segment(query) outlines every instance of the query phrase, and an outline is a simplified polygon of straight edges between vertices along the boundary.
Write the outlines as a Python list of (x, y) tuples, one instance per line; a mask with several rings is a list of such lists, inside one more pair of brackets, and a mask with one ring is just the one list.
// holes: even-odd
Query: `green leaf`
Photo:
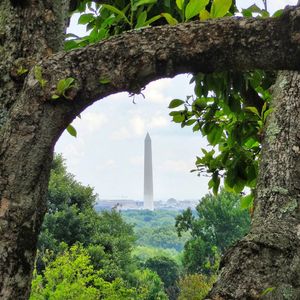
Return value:
[(75, 40), (67, 40), (66, 42), (65, 40), (64, 47), (64, 48), (66, 51), (77, 48), (78, 46), (78, 42), (77, 44)]
[(68, 125), (66, 129), (69, 134), (74, 137), (77, 137), (77, 132), (75, 128), (70, 124), (71, 125)]
[(262, 296), (266, 295), (270, 293), (274, 290), (275, 290), (275, 287), (268, 287), (270, 288), (266, 288), (261, 294), (261, 296)]
[(157, 0), (141, 0), (137, 2), (132, 6), (132, 10), (135, 11), (136, 11), (138, 7), (144, 5), (149, 4), (153, 4), (157, 3)]
[(211, 18), (210, 14), (205, 8), (204, 10), (200, 11), (200, 20), (203, 21), (207, 20), (207, 19)]
[(187, 126), (190, 126), (194, 124), (197, 120), (198, 119), (191, 119), (185, 122), (186, 127)]
[(256, 107), (246, 107), (247, 110), (253, 113), (259, 117), (260, 119), (260, 115)]
[(232, 4), (232, 0), (214, 0), (212, 6), (210, 14), (211, 14), (212, 18), (219, 18), (225, 16), (229, 10)]
[(42, 80), (42, 70), (41, 66), (35, 66), (34, 70), (34, 74), (35, 78), (39, 81)]
[(168, 13), (161, 13), (161, 17), (162, 16), (165, 18), (169, 25), (174, 25), (178, 24), (178, 21), (174, 18)]
[(272, 17), (280, 17), (282, 15), (283, 11), (283, 9), (279, 9), (281, 10), (278, 10), (274, 13)]
[(25, 68), (22, 66), (21, 65), (17, 71), (17, 75), (20, 76), (26, 73), (28, 73), (29, 70)]
[(184, 121), (185, 120), (185, 116), (182, 114), (178, 114), (180, 115), (174, 115), (173, 117), (173, 121), (176, 123), (180, 123)]
[(87, 13), (89, 14), (83, 14), (79, 17), (78, 22), (78, 24), (80, 24), (84, 25), (94, 20), (94, 15), (91, 13)]
[(176, 0), (176, 4), (180, 11), (181, 10), (183, 9), (184, 1), (185, 0)]
[(74, 83), (75, 79), (71, 77), (69, 77), (65, 79), (62, 79), (58, 82), (57, 87), (57, 91), (59, 95), (64, 95), (64, 94), (68, 89), (74, 85)]
[(103, 7), (119, 16), (123, 19), (125, 20), (125, 22), (129, 24), (130, 25), (131, 25), (130, 21), (128, 19), (124, 13), (124, 12), (121, 11), (115, 7), (111, 5), (107, 4), (102, 4), (102, 8)]
[(161, 15), (156, 15), (158, 16), (155, 16), (149, 19), (149, 20), (144, 23), (144, 26), (147, 26), (151, 24), (156, 21), (162, 17)]
[(220, 126), (216, 125), (214, 125), (211, 130), (207, 133), (207, 138), (209, 142), (212, 146), (215, 146), (220, 141), (223, 131), (223, 130)]
[(262, 108), (261, 114), (261, 118), (263, 118), (263, 115), (267, 108), (267, 102), (265, 102)]
[(192, 18), (197, 15), (199, 15), (201, 11), (205, 9), (206, 6), (209, 2), (209, 0), (190, 0), (186, 7), (185, 12), (185, 16), (186, 20), (188, 20)]
[(251, 10), (247, 9), (242, 9), (242, 15), (245, 17), (252, 17), (252, 13)]
[(60, 98), (60, 96), (56, 94), (53, 94), (51, 97), (51, 99), (56, 100)]
[(194, 126), (193, 127), (193, 132), (199, 131), (200, 130), (200, 126), (199, 122)]
[(216, 195), (218, 194), (218, 191), (220, 183), (220, 177), (218, 176), (218, 172), (214, 172), (211, 179), (208, 184), (209, 188), (212, 188), (213, 190), (213, 194)]
[(42, 77), (42, 70), (41, 66), (35, 66), (34, 71), (34, 75), (36, 80), (38, 81), (42, 88), (44, 88), (47, 82), (47, 80), (44, 80)]
[(269, 109), (264, 112), (263, 118), (263, 122), (265, 122), (268, 116), (273, 110), (272, 108)]
[(260, 9), (256, 4), (254, 4), (252, 5), (246, 9), (252, 13), (261, 13), (262, 11), (261, 7)]
[(147, 18), (147, 11), (142, 11), (144, 12), (141, 12), (138, 16), (137, 22), (135, 27), (136, 29), (141, 27), (145, 26), (145, 22)]
[(170, 116), (181, 115), (182, 115), (182, 111), (171, 111), (169, 114)]
[(180, 106), (185, 103), (185, 101), (178, 99), (173, 99), (170, 103), (168, 107), (168, 108), (173, 109), (171, 108), (175, 108), (179, 106)]
[(252, 194), (245, 196), (241, 198), (241, 200), (240, 205), (241, 209), (248, 209), (252, 207), (253, 205), (253, 201), (254, 199)]
[(111, 82), (111, 80), (107, 78), (100, 78), (99, 81), (101, 84), (107, 84)]
[(236, 98), (238, 97), (230, 96), (228, 99), (228, 105), (229, 107), (232, 112), (237, 113), (241, 111), (241, 103), (239, 99)]

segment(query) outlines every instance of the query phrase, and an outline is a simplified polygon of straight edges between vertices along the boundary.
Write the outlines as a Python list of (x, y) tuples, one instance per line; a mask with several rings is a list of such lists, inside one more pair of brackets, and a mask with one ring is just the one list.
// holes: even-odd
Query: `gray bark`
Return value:
[(0, 299), (28, 299), (36, 249), (37, 238), (46, 208), (45, 196), (47, 189), (50, 166), (54, 144), (59, 135), (58, 126), (51, 121), (55, 111), (49, 104), (41, 101), (41, 91), (35, 94), (25, 93), (28, 88), (24, 84), (24, 76), (17, 76), (18, 67), (30, 68), (39, 60), (62, 49), (65, 26), (63, 6), (59, 1), (25, 1), (21, 7), (16, 1), (3, 0), (0, 5), (0, 68), (1, 72), (0, 85)]
[(227, 252), (221, 262), (222, 267), (219, 279), (208, 298), (213, 299), (258, 299), (267, 288), (275, 288), (272, 292), (265, 295), (262, 299), (300, 299), (300, 211), (299, 207), (300, 197), (300, 103), (299, 99), (300, 83), (300, 73), (296, 72), (283, 71), (280, 72), (275, 85), (272, 100), (272, 106), (274, 110), (270, 117), (266, 128), (260, 167), (260, 171), (254, 208), (254, 214), (250, 233)]
[[(67, 125), (83, 110), (95, 101), (108, 95), (122, 91), (137, 93), (150, 81), (164, 77), (171, 77), (183, 72), (209, 72), (225, 70), (246, 70), (255, 68), (300, 70), (300, 37), (299, 27), (300, 9), (287, 11), (282, 18), (261, 20), (230, 18), (202, 23), (196, 22), (171, 27), (165, 26), (134, 31), (85, 48), (65, 53), (61, 51), (66, 24), (69, 1), (63, 0), (2, 0), (0, 4), (0, 264), (0, 299), (28, 299), (37, 239), (46, 208), (45, 198), (54, 144)], [(286, 229), (287, 224), (291, 224), (285, 237), (287, 242), (279, 245), (293, 245), (289, 238), (294, 234), (296, 224), (291, 215), (289, 206), (281, 219), (277, 217), (276, 222), (271, 226), (272, 217), (291, 202), (285, 202), (278, 187), (289, 190), (286, 186), (278, 183), (275, 190), (264, 191), (264, 186), (260, 182), (258, 199), (271, 199), (268, 203), (258, 200), (254, 221), (252, 238), (262, 235), (259, 229), (261, 220), (266, 221), (264, 229), (268, 234), (263, 235), (262, 245), (268, 245), (270, 235), (273, 246), (279, 228)], [(73, 76), (77, 85), (68, 92), (68, 97), (54, 101), (50, 98), (55, 92), (58, 81)], [(35, 66), (40, 66), (43, 78), (47, 82), (43, 88), (34, 75)], [(293, 84), (289, 92), (296, 96), (298, 91), (295, 81), (287, 80), (287, 84), (282, 86), (283, 90)], [(222, 278), (226, 278), (226, 271), (234, 261), (224, 259), (226, 267), (222, 272)], [(17, 71), (20, 67), (29, 69), (30, 73), (20, 76)], [(222, 279), (212, 295), (221, 295)], [(256, 292), (266, 286), (266, 281), (262, 280), (258, 287), (253, 287)], [(261, 262), (262, 267), (271, 263), (266, 254)], [(253, 261), (254, 255), (249, 247), (244, 247), (249, 253), (249, 262)], [(100, 84), (100, 78), (110, 79), (109, 84)], [(273, 149), (279, 153), (286, 150), (276, 145)], [(273, 254), (269, 249), (278, 248), (264, 246), (265, 253)], [(257, 245), (246, 240), (240, 245)], [(270, 285), (277, 283), (276, 278), (270, 277)], [(266, 219), (268, 209), (276, 211)], [(277, 174), (272, 167), (271, 182)], [(296, 109), (296, 99), (288, 109)], [(278, 249), (278, 258), (278, 263), (283, 262)], [(253, 273), (254, 277), (260, 278), (259, 273)], [(262, 162), (271, 160), (264, 156)], [(290, 118), (285, 114), (284, 123)], [(276, 141), (279, 136), (275, 127)], [(262, 182), (268, 179), (263, 177)]]

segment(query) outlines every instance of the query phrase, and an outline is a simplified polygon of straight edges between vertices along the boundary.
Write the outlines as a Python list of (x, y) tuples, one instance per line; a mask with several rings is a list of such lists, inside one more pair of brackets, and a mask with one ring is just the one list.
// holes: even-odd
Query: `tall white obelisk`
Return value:
[(145, 138), (144, 149), (144, 209), (153, 210), (154, 210), (153, 195), (153, 182), (152, 161), (152, 152), (151, 139), (149, 134), (148, 132)]

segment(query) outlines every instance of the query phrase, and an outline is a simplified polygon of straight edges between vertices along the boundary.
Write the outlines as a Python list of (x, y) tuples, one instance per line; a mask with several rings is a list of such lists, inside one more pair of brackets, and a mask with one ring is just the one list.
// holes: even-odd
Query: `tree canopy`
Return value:
[(240, 197), (234, 194), (222, 190), (217, 196), (209, 195), (204, 196), (197, 206), (194, 214), (190, 208), (184, 211), (176, 217), (176, 227), (179, 235), (183, 232), (189, 231), (192, 237), (186, 242), (184, 250), (184, 264), (188, 272), (196, 273), (211, 274), (216, 272), (221, 255), (235, 242), (240, 239), (248, 232), (250, 225), (250, 217), (248, 211), (240, 209)]

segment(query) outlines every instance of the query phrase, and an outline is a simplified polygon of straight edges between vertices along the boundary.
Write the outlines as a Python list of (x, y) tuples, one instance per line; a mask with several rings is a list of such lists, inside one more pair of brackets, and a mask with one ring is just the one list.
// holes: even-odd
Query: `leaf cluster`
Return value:
[(184, 232), (190, 232), (191, 237), (185, 245), (183, 262), (185, 267), (189, 272), (196, 273), (212, 274), (217, 270), (220, 257), (226, 249), (248, 232), (250, 224), (250, 218), (248, 212), (240, 208), (240, 197), (223, 190), (216, 196), (210, 194), (201, 199), (194, 212), (189, 208), (176, 217), (176, 226), (179, 236)]
[(191, 80), (195, 85), (195, 96), (189, 97), (185, 100), (175, 99), (171, 101), (169, 107), (172, 111), (170, 115), (175, 123), (180, 123), (182, 127), (191, 126), (194, 132), (200, 132), (207, 140), (212, 149), (201, 149), (203, 156), (198, 156), (195, 163), (197, 168), (193, 172), (212, 174), (208, 185), (216, 195), (223, 177), (226, 190), (237, 192), (242, 192), (245, 187), (254, 189), (256, 185), (259, 157), (263, 135), (264, 125), (268, 116), (271, 112), (269, 108), (270, 94), (268, 90), (273, 82), (272, 74), (257, 70), (248, 73), (240, 73), (226, 72), (210, 74), (195, 74)]

